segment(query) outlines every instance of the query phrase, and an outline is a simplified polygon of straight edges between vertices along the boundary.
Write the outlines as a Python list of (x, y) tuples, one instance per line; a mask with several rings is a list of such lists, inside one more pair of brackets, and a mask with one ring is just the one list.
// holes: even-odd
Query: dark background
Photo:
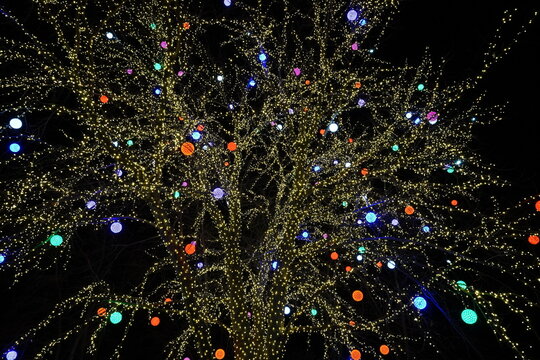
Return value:
[[(478, 127), (475, 133), (475, 147), (480, 155), (497, 165), (497, 171), (500, 176), (511, 181), (513, 186), (504, 192), (504, 200), (514, 204), (524, 197), (540, 194), (540, 152), (538, 148), (538, 114), (540, 74), (540, 38), (539, 21), (535, 21), (509, 54), (494, 67), (482, 83), (482, 87), (488, 90), (487, 105), (509, 103), (504, 120), (488, 127)], [(443, 58), (447, 59), (446, 74), (448, 81), (461, 79), (477, 73), (482, 63), (482, 54), (493, 37), (502, 17), (503, 11), (511, 6), (519, 8), (517, 24), (525, 24), (535, 11), (540, 9), (537, 1), (439, 0), (407, 0), (402, 2), (401, 12), (388, 30), (379, 52), (382, 57), (401, 65), (406, 60), (411, 64), (419, 64), (427, 46), (436, 65)], [(78, 290), (81, 282), (71, 278), (59, 266), (48, 271), (33, 274), (10, 290), (8, 274), (2, 274), (0, 280), (3, 309), (0, 316), (0, 354), (7, 349), (15, 339), (49, 314), (55, 303)], [(509, 359), (513, 357), (508, 347), (498, 344), (487, 328), (479, 327), (461, 334), (448, 333), (448, 337), (440, 340), (445, 352), (437, 356), (431, 355), (420, 356), (421, 359)], [(135, 341), (131, 342), (132, 350), (126, 350), (124, 359), (160, 359), (159, 345), (162, 341), (160, 332), (175, 326), (165, 322), (160, 330), (152, 328), (143, 333), (134, 333)], [(293, 341), (288, 353), (288, 359), (322, 359), (317, 339), (312, 339), (312, 347), (306, 347), (304, 338)], [(80, 359), (83, 353), (78, 349), (83, 345), (88, 334), (82, 334), (75, 340), (62, 345), (62, 351), (51, 358), (58, 359)], [(517, 27), (508, 27), (502, 41), (508, 43), (516, 31)], [(522, 344), (529, 342), (538, 343), (538, 337), (520, 339)], [(18, 359), (31, 359), (21, 347)], [(57, 324), (50, 330), (61, 332), (63, 324)], [(136, 269), (136, 264), (131, 263), (127, 272)], [(74, 266), (84, 266), (84, 261), (75, 262)], [(112, 348), (115, 344), (103, 343), (104, 347)], [(367, 353), (362, 359), (372, 359)], [(387, 359), (398, 359), (392, 355), (388, 355)], [(126, 236), (136, 236), (127, 232)], [(104, 262), (111, 260), (104, 257)]]

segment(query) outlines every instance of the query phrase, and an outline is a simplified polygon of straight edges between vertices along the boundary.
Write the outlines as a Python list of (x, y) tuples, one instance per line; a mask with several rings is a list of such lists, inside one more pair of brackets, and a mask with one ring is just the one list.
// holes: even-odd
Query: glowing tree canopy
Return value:
[[(506, 184), (471, 150), (472, 127), (500, 118), (500, 109), (482, 107), (483, 93), (477, 86), (485, 71), (508, 50), (489, 47), (481, 75), (450, 85), (441, 80), (441, 69), (426, 58), (419, 66), (397, 65), (378, 59), (376, 48), (386, 26), (397, 12), (397, 0), (341, 1), (254, 1), (138, 0), (34, 0), (35, 21), (22, 21), (3, 8), (1, 50), (2, 174), (0, 180), (1, 268), (10, 270), (15, 279), (60, 264), (68, 273), (74, 250), (91, 241), (108, 253), (119, 241), (144, 249), (151, 262), (132, 288), (125, 291), (104, 279), (97, 279), (60, 304), (14, 344), (12, 351), (31, 346), (32, 338), (48, 339), (31, 358), (45, 358), (83, 329), (89, 333), (88, 353), (96, 354), (105, 328), (121, 329), (110, 358), (121, 358), (123, 344), (144, 313), (149, 330), (171, 320), (181, 325), (157, 358), (243, 359), (281, 360), (291, 339), (298, 334), (315, 334), (324, 342), (325, 358), (413, 358), (416, 344), (435, 353), (442, 341), (429, 318), (440, 313), (457, 329), (484, 325), (525, 360), (533, 355), (505, 327), (504, 317), (515, 317), (530, 330), (539, 260), (527, 250), (538, 244), (538, 233), (529, 229), (528, 221), (535, 213), (535, 198), (526, 198), (516, 216), (494, 204), (486, 212), (476, 205), (480, 191)], [(483, 274), (496, 274), (519, 285), (503, 290), (482, 279)], [(59, 338), (47, 330), (58, 318), (70, 314), (73, 318)], [(137, 231), (151, 231), (155, 238), (137, 237)]]

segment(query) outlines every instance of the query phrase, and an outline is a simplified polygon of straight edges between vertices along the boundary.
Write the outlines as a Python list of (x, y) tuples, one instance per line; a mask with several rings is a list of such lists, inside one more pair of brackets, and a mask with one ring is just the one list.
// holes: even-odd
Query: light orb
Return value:
[(377, 219), (377, 215), (373, 212), (368, 212), (365, 217), (366, 221), (369, 223), (374, 223)]
[(116, 234), (121, 232), (123, 228), (122, 224), (120, 222), (116, 221), (110, 225), (110, 230), (111, 232)]
[(471, 325), (477, 322), (478, 317), (476, 312), (474, 310), (468, 309), (466, 309), (462, 311), (461, 315), (461, 319), (467, 324)]
[(424, 297), (420, 296), (418, 296), (414, 298), (413, 303), (415, 307), (419, 310), (422, 310), (426, 308), (427, 306), (427, 302)]
[(12, 118), (9, 123), (9, 126), (13, 129), (19, 129), (21, 128), (23, 124), (21, 120), (18, 118)]

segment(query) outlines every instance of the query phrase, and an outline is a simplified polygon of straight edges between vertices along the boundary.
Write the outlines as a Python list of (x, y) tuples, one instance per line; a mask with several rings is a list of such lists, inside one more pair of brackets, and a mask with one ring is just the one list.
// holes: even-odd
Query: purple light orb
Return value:
[(433, 125), (433, 124), (437, 123), (439, 114), (437, 112), (431, 111), (426, 116), (427, 119), (429, 123)]
[(212, 191), (212, 195), (215, 199), (219, 199), (223, 198), (225, 194), (222, 188), (217, 187)]
[(184, 71), (180, 71), (176, 74), (180, 77), (184, 75)]
[(326, 233), (321, 236), (325, 239), (329, 238), (328, 237), (328, 233), (327, 235)]
[(202, 262), (198, 262), (197, 264), (197, 268), (200, 269), (202, 269), (204, 267), (204, 263)]
[(301, 72), (301, 69), (299, 68), (295, 68), (294, 67), (293, 72), (295, 75), (296, 76), (300, 76)]
[(350, 21), (355, 21), (358, 17), (358, 12), (354, 9), (350, 9), (347, 13), (347, 19)]
[(351, 45), (351, 49), (355, 51), (359, 49), (359, 46), (357, 42), (356, 42)]
[(96, 208), (96, 202), (93, 200), (89, 200), (86, 204), (86, 208), (90, 210), (92, 210)]
[(126, 72), (128, 75), (132, 75), (133, 73), (133, 69), (127, 69)]
[(359, 107), (364, 107), (366, 105), (366, 101), (363, 99), (359, 99), (357, 103)]
[(294, 114), (294, 111), (291, 107), (290, 109), (289, 107), (288, 112), (290, 115)]
[(121, 169), (117, 169), (116, 171), (115, 169), (115, 174), (119, 177), (121, 177), (123, 175), (123, 171)]
[(123, 227), (121, 223), (117, 221), (114, 221), (110, 226), (110, 231), (116, 234), (121, 232)]
[(190, 184), (186, 181), (183, 181), (181, 185), (182, 187), (186, 187)]
[(395, 226), (399, 225), (399, 221), (397, 219), (393, 219), (391, 222), (392, 225)]
[(168, 43), (166, 41), (162, 41), (160, 44), (160, 45), (163, 49), (167, 49), (168, 47)]

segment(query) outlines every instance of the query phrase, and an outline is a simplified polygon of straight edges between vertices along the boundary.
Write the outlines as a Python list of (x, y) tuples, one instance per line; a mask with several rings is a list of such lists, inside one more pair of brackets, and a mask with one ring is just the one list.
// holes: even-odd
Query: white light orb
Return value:
[(339, 127), (337, 123), (332, 122), (329, 126), (329, 128), (328, 126), (329, 131), (334, 133), (337, 132)]
[(9, 126), (14, 129), (19, 129), (21, 128), (23, 124), (21, 120), (18, 118), (12, 118), (9, 123)]

